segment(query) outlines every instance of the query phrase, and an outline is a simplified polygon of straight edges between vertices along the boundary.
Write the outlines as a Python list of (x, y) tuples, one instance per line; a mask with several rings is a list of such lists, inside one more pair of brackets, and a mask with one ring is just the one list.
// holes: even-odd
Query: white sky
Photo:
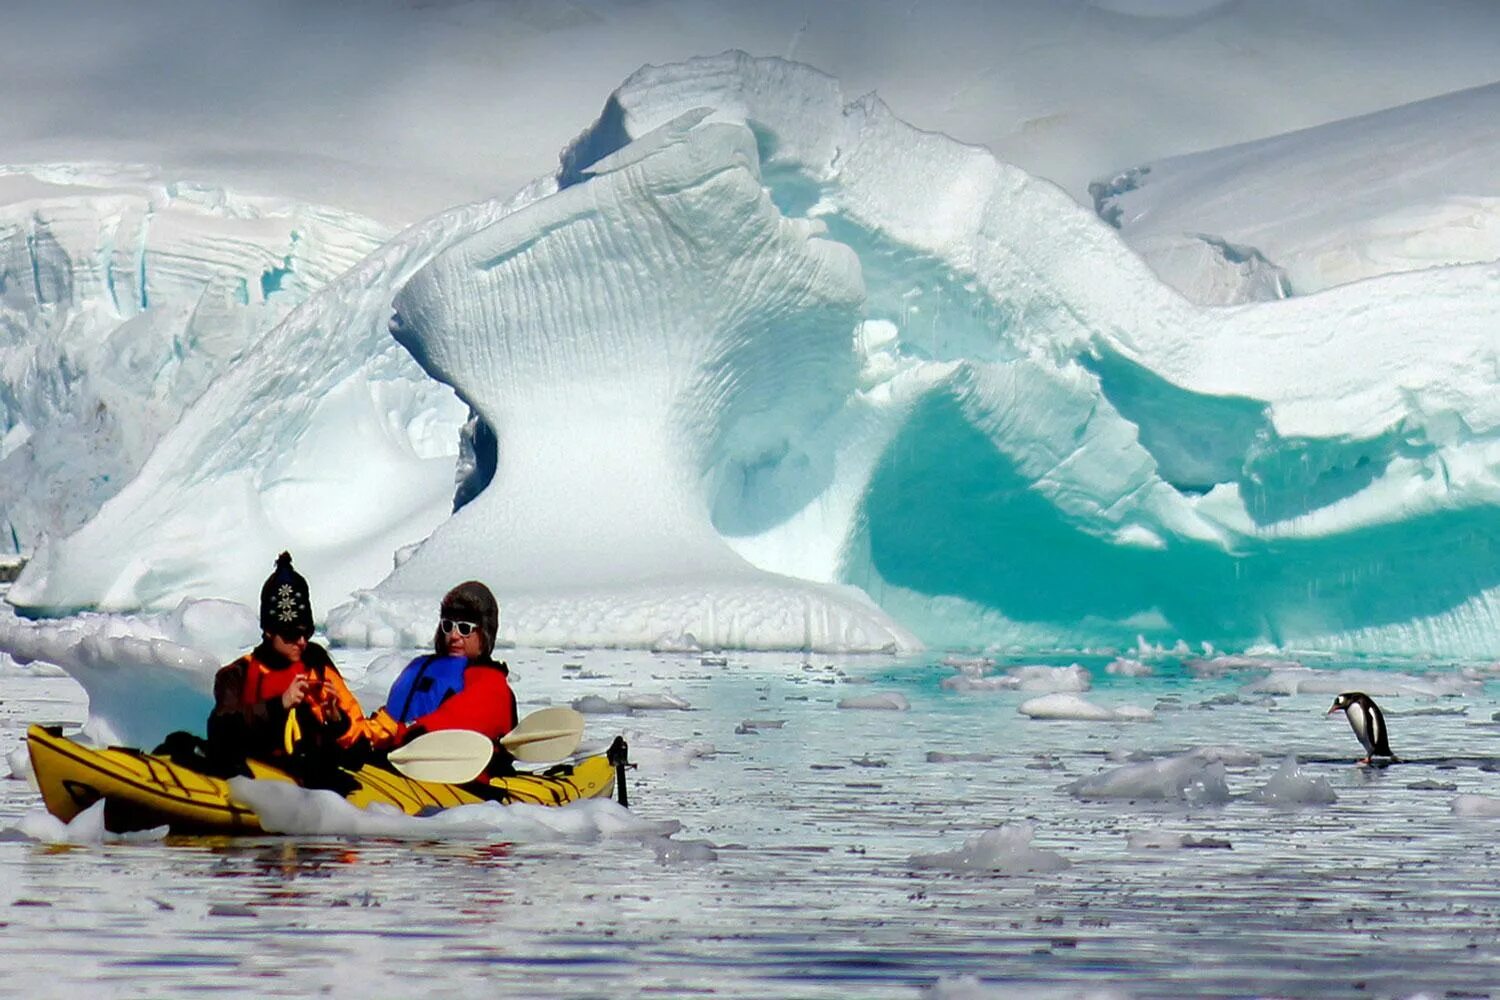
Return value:
[(735, 48), (807, 61), (840, 78), (850, 97), (874, 89), (907, 121), (988, 147), (1084, 199), (1088, 180), (1140, 162), (1282, 132), (1495, 80), (1500, 74), (1500, 4), (1481, 0), (953, 0), (764, 0), (370, 0), (363, 2), (136, 0), (14, 0), (6, 5), (0, 41), (0, 158), (9, 163), (92, 160), (143, 163), (195, 180), (334, 204), (399, 224), (468, 200), (507, 194), (555, 166), (557, 151), (592, 120), (611, 90), (637, 67)]

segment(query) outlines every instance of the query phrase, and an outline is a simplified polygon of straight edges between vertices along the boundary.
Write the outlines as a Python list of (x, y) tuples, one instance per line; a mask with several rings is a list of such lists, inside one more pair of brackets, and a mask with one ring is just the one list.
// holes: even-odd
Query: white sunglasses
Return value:
[(467, 621), (460, 621), (444, 618), (440, 620), (439, 627), (444, 634), (450, 634), (456, 630), (461, 637), (467, 637), (480, 628), (478, 624)]

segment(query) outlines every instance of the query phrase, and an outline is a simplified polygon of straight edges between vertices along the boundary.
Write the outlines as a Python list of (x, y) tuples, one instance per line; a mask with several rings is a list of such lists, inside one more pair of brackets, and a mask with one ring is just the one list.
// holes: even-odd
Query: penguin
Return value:
[(1337, 696), (1327, 714), (1344, 711), (1355, 735), (1368, 755), (1357, 763), (1370, 766), (1376, 756), (1389, 757), (1393, 763), (1399, 761), (1389, 747), (1388, 732), (1382, 711), (1371, 698), (1360, 692), (1346, 692)]

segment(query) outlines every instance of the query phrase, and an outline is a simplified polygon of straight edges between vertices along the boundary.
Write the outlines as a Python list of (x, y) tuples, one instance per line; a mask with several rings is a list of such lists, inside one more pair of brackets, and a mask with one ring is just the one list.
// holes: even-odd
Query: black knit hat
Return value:
[[(482, 656), (489, 657), (493, 651), (499, 627), (499, 609), (495, 598), (487, 586), (480, 582), (471, 580), (460, 584), (448, 592), (443, 598), (440, 611), (440, 617), (460, 621), (467, 621), (477, 624), (482, 638)], [(440, 656), (446, 653), (446, 638), (439, 627), (435, 635), (435, 650)]]
[(292, 558), (288, 552), (281, 552), (276, 561), (276, 569), (267, 579), (262, 588), (260, 602), (260, 626), (265, 633), (286, 638), (312, 635), (314, 628), (307, 581), (292, 568)]

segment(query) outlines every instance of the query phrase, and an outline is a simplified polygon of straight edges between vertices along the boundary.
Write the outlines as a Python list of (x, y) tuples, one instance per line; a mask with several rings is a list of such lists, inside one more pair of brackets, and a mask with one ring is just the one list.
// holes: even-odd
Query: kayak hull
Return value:
[[(121, 747), (97, 748), (74, 742), (56, 729), (34, 725), (28, 729), (27, 742), (35, 777), (49, 813), (66, 823), (103, 798), (106, 829), (118, 833), (168, 826), (173, 833), (247, 834), (265, 833), (252, 808), (235, 800), (228, 781), (174, 763), (166, 757)], [(418, 781), (370, 764), (348, 773), (356, 787), (345, 798), (361, 809), (380, 802), (412, 816), (486, 800), (556, 806), (586, 798), (607, 797), (613, 792), (615, 769), (602, 754), (544, 774), (525, 774), (493, 779), (486, 784), (453, 785)], [(248, 761), (252, 778), (296, 783), (287, 772), (264, 762)]]

